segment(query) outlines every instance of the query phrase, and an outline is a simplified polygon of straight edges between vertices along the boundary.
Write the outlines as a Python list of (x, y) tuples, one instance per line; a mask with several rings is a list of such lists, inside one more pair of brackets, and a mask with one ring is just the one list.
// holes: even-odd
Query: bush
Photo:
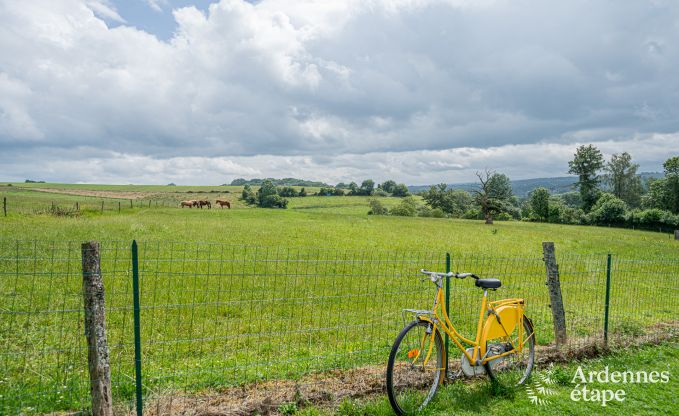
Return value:
[(624, 222), (627, 211), (627, 204), (612, 194), (605, 193), (604, 192), (594, 205), (589, 215), (591, 222), (595, 224), (620, 224)]
[(390, 210), (390, 214), (396, 216), (404, 216), (411, 217), (416, 216), (417, 212), (417, 204), (415, 200), (411, 197), (404, 197), (400, 204), (394, 207)]
[(267, 195), (259, 198), (258, 206), (264, 208), (287, 208), (288, 200), (277, 195)]
[(247, 204), (252, 205), (256, 204), (257, 201), (255, 192), (254, 192), (250, 186), (251, 185), (245, 185), (242, 192), (241, 199)]
[(388, 210), (380, 201), (375, 199), (371, 199), (369, 202), (370, 208), (368, 215), (388, 215)]
[(482, 213), (479, 209), (473, 208), (466, 210), (465, 212), (462, 217), (462, 218), (467, 219), (484, 219), (484, 217)]
[(432, 209), (429, 207), (425, 205), (426, 206), (419, 206), (417, 209), (417, 216), (422, 217), (432, 217)]
[(405, 197), (410, 195), (409, 191), (406, 185), (404, 184), (399, 184), (393, 187), (391, 192), (394, 197)]
[(278, 188), (278, 194), (282, 197), (295, 197), (299, 196), (299, 194), (293, 187), (287, 186), (286, 187)]
[(373, 191), (373, 196), (380, 197), (386, 197), (390, 195), (386, 192), (386, 191), (381, 188), (377, 188), (377, 189)]
[(509, 213), (505, 212), (501, 212), (494, 217), (495, 220), (502, 221), (509, 221), (513, 219), (513, 216)]
[(316, 195), (321, 196), (342, 196), (345, 194), (343, 190), (338, 188), (329, 188), (321, 187), (317, 193), (316, 194)]

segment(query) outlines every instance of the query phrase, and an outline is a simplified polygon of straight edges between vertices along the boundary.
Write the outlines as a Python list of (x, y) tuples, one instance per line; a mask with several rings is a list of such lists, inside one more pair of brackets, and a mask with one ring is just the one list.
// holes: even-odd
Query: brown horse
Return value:
[(198, 207), (202, 209), (203, 206), (207, 206), (209, 210), (210, 208), (211, 210), (211, 204), (209, 200), (198, 200), (197, 203), (198, 203)]
[(217, 204), (222, 208), (225, 206), (229, 209), (231, 209), (231, 205), (229, 201), (227, 200), (222, 200), (218, 199), (214, 202)]
[(194, 206), (198, 206), (198, 202), (194, 200), (189, 200), (185, 201), (181, 201), (180, 206), (182, 208), (186, 206), (187, 206), (190, 208), (192, 208)]

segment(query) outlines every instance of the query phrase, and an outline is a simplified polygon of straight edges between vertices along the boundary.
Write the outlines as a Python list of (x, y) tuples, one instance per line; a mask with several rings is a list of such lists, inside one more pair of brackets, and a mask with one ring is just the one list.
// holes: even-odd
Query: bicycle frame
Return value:
[[(471, 340), (461, 335), (451, 322), (445, 307), (445, 300), (442, 287), (439, 281), (433, 309), (429, 311), (411, 311), (417, 313), (417, 319), (431, 323), (432, 329), (431, 334), (427, 333), (423, 336), (421, 348), (416, 355), (413, 362), (416, 362), (424, 347), (427, 337), (432, 337), (423, 365), (429, 361), (437, 331), (445, 333), (463, 353), (472, 365), (483, 365), (490, 361), (518, 352), (522, 352), (525, 344), (534, 335), (534, 331), (525, 341), (523, 337), (524, 329), (523, 324), (525, 304), (524, 299), (514, 298), (488, 302), (487, 289), (483, 293), (475, 340)], [(486, 345), (487, 340), (503, 337), (509, 338), (512, 349), (496, 355), (487, 356)], [(509, 336), (518, 324), (518, 342), (514, 342)], [(471, 345), (473, 349), (471, 356), (461, 342)], [(486, 316), (484, 325), (484, 315)]]

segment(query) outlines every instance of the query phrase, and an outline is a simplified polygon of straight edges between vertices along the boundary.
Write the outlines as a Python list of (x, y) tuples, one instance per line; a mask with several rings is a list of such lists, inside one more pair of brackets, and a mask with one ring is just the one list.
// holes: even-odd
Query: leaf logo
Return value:
[(556, 391), (549, 386), (555, 384), (553, 377), (554, 372), (552, 364), (550, 367), (543, 372), (535, 372), (531, 382), (525, 386), (526, 393), (531, 403), (537, 406), (544, 406), (551, 403), (548, 397), (556, 395)]

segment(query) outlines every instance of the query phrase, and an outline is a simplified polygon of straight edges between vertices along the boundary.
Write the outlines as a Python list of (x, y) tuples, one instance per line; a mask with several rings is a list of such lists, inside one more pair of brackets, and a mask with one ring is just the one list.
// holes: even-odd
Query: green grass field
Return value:
[[(462, 416), (483, 414), (504, 415), (584, 415), (667, 415), (676, 414), (676, 397), (679, 392), (679, 382), (676, 375), (679, 371), (679, 345), (675, 343), (665, 345), (626, 350), (606, 356), (559, 365), (549, 370), (549, 384), (541, 384), (550, 390), (550, 394), (533, 395), (544, 401), (539, 404), (532, 402), (526, 390), (521, 388), (510, 391), (499, 391), (485, 380), (447, 385), (440, 390), (432, 403), (422, 414), (428, 416), (453, 414)], [(594, 382), (588, 385), (588, 389), (617, 391), (622, 389), (625, 393), (624, 400), (608, 402), (602, 407), (602, 401), (571, 400), (571, 393), (576, 385), (571, 382), (579, 366), (585, 371), (603, 371), (607, 366), (610, 371), (623, 371), (670, 372), (669, 383), (640, 383), (622, 384)], [(377, 399), (359, 400), (345, 400), (339, 406), (328, 409), (311, 406), (304, 408), (291, 403), (280, 407), (289, 413), (306, 416), (334, 415), (341, 416), (385, 416), (394, 414), (385, 396)], [(547, 370), (543, 368), (532, 377), (541, 380), (537, 374), (547, 375)], [(534, 393), (537, 388), (533, 386)]]
[[(453, 268), (502, 278), (504, 286), (496, 296), (525, 296), (542, 345), (553, 340), (540, 242), (555, 241), (559, 255), (569, 332), (575, 342), (599, 341), (602, 334), (606, 253), (614, 253), (610, 335), (642, 335), (646, 326), (677, 318), (676, 276), (679, 271), (679, 244), (664, 234), (607, 228), (499, 221), (490, 227), (479, 221), (425, 218), (376, 217), (367, 215), (369, 197), (292, 197), (287, 210), (249, 209), (236, 200), (239, 191), (197, 193), (211, 188), (148, 187), (139, 207), (97, 211), (98, 196), (79, 216), (63, 217), (20, 210), (0, 219), (0, 362), (7, 370), (0, 388), (0, 413), (23, 409), (26, 414), (83, 408), (87, 404), (86, 355), (82, 333), (82, 306), (79, 241), (102, 240), (102, 269), (107, 289), (108, 327), (116, 401), (129, 402), (134, 394), (130, 248), (132, 238), (140, 242), (142, 330), (146, 390), (150, 393), (174, 388), (192, 391), (265, 379), (296, 378), (310, 372), (381, 363), (402, 322), (401, 309), (408, 307), (430, 307), (432, 288), (415, 277), (419, 267), (443, 270), (446, 251), (452, 255)], [(454, 283), (451, 297), (461, 329), (470, 332), (479, 292), (467, 281)], [(2, 187), (2, 193), (14, 206), (49, 204), (55, 197), (64, 204), (86, 200), (83, 195), (55, 194), (16, 187)], [(147, 206), (148, 200), (175, 201), (198, 195), (213, 199), (222, 194), (235, 202), (234, 209), (187, 209)], [(77, 191), (90, 190), (133, 192), (134, 187), (72, 185)], [(30, 184), (32, 188), (69, 187), (49, 184)], [(399, 203), (397, 198), (382, 198), (387, 207)]]

